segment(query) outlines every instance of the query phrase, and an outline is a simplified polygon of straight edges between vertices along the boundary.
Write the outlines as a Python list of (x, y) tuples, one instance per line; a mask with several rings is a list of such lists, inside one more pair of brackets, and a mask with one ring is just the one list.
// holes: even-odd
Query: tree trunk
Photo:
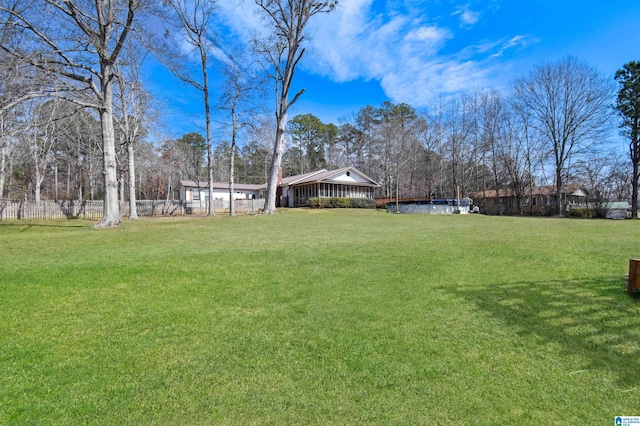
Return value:
[(638, 161), (633, 161), (632, 189), (631, 207), (632, 211), (631, 217), (634, 219), (638, 219), (638, 195), (639, 173), (639, 166)]
[(562, 215), (562, 198), (561, 200), (562, 192), (562, 169), (558, 166), (556, 169), (556, 197), (555, 214), (558, 216)]
[(5, 169), (6, 159), (6, 146), (4, 143), (0, 148), (0, 203), (3, 201), (4, 197)]
[(282, 155), (284, 150), (285, 138), (284, 138), (287, 119), (287, 114), (285, 113), (278, 117), (276, 137), (269, 173), (266, 191), (265, 194), (265, 206), (262, 214), (272, 214), (276, 213), (276, 201), (277, 189), (279, 184), (278, 179), (279, 171), (281, 164)]
[(70, 160), (67, 164), (67, 170), (66, 189), (66, 197), (67, 199), (71, 199), (71, 162)]
[[(173, 163), (170, 159), (169, 163), (169, 167), (167, 181), (166, 201), (168, 205), (168, 203), (171, 198), (172, 176), (172, 165)], [(158, 199), (160, 195), (158, 190)]]
[(13, 163), (14, 165), (13, 159), (13, 155), (9, 154), (8, 158), (9, 164), (9, 168), (8, 172), (5, 176), (9, 177), (5, 179), (9, 180), (8, 181), (7, 184), (7, 199), (11, 199), (12, 194), (11, 187), (12, 189), (13, 177)]
[(207, 216), (215, 216), (214, 207), (213, 173), (213, 158), (212, 147), (211, 124), (211, 120), (209, 96), (209, 90), (207, 66), (208, 61), (203, 41), (199, 37), (199, 47), (201, 55), (201, 60), (203, 76), (203, 94), (205, 106), (205, 121), (206, 129), (208, 169), (208, 175), (209, 189), (208, 187), (209, 200)]
[(96, 228), (107, 228), (120, 225), (120, 211), (118, 199), (117, 165), (116, 161), (115, 142), (115, 135), (113, 121), (113, 114), (112, 105), (113, 105), (110, 67), (104, 64), (101, 68), (102, 81), (103, 107), (100, 112), (102, 133), (104, 169), (104, 199), (103, 216), (102, 220), (95, 225)]
[(54, 165), (54, 200), (58, 200), (59, 199), (58, 195), (58, 166), (57, 161)]
[(43, 174), (37, 166), (36, 167), (35, 186), (34, 190), (35, 196), (35, 200), (36, 206), (40, 207), (41, 201), (41, 189), (44, 178)]
[(128, 160), (128, 164), (129, 172), (128, 170), (129, 180), (129, 207), (130, 205), (129, 219), (138, 219), (136, 200), (135, 170), (134, 151), (133, 146), (133, 142), (129, 139), (127, 146)]
[(234, 195), (234, 184), (235, 176), (234, 178), (235, 158), (235, 152), (236, 148), (235, 143), (235, 128), (233, 131), (230, 156), (229, 181), (229, 189), (230, 211), (230, 216), (235, 216)]
[(125, 171), (123, 166), (122, 165), (119, 169), (118, 179), (119, 195), (119, 202), (121, 205), (124, 204), (125, 200)]
[(396, 213), (400, 212), (399, 211), (399, 165), (400, 164), (396, 163), (396, 170), (395, 195)]
[[(89, 174), (88, 176), (89, 182), (90, 200), (93, 201), (95, 196), (95, 181), (93, 171), (93, 163), (91, 155), (89, 155)], [(81, 169), (80, 172), (80, 177), (78, 178), (80, 183), (79, 188), (79, 194), (80, 200), (82, 199), (81, 188), (82, 188)]]

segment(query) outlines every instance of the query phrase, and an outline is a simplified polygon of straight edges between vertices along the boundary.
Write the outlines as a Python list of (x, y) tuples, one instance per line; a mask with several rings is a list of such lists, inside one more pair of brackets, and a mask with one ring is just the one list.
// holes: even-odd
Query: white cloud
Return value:
[(423, 42), (427, 45), (434, 46), (440, 46), (448, 39), (452, 38), (453, 36), (449, 30), (435, 26), (423, 26), (418, 28), (417, 28), (410, 31), (405, 38), (406, 41), (414, 41)]
[(467, 27), (473, 26), (479, 21), (480, 17), (480, 13), (475, 11), (470, 10), (468, 5), (465, 5), (458, 8), (452, 15), (453, 16), (459, 15), (462, 26)]
[(518, 35), (505, 42), (501, 43), (500, 47), (499, 47), (498, 51), (491, 55), (490, 58), (497, 58), (503, 55), (505, 51), (511, 48), (522, 46), (526, 45), (528, 41), (527, 37), (523, 35)]
[(314, 65), (306, 64), (306, 68), (329, 76), (338, 81), (347, 81), (358, 78), (379, 80), (383, 89), (389, 98), (396, 102), (406, 102), (418, 107), (427, 105), (434, 96), (445, 93), (456, 93), (472, 86), (481, 85), (488, 76), (480, 64), (458, 54), (442, 55), (442, 51), (455, 36), (452, 31), (429, 20), (424, 16), (411, 16), (396, 14), (389, 16), (372, 15), (371, 1), (359, 0), (357, 6), (338, 10), (334, 15), (323, 17), (317, 21), (316, 36), (314, 40)]
[[(334, 13), (315, 16), (310, 23), (311, 41), (308, 54), (300, 65), (307, 71), (327, 77), (340, 83), (358, 79), (379, 81), (387, 96), (394, 102), (406, 102), (416, 107), (426, 106), (435, 97), (491, 85), (488, 81), (494, 79), (498, 68), (492, 58), (525, 41), (521, 35), (506, 41), (485, 40), (475, 45), (468, 45), (458, 48), (450, 47), (450, 43), (456, 42), (456, 34), (437, 20), (436, 16), (457, 16), (462, 24), (468, 26), (477, 23), (481, 13), (470, 10), (467, 5), (452, 11), (427, 16), (431, 2), (425, 3), (423, 7), (401, 11), (374, 9), (374, 0), (349, 0), (340, 3)], [(233, 2), (221, 2), (228, 26), (239, 34), (247, 34), (247, 28), (256, 31), (256, 27), (261, 27), (260, 18), (254, 13), (255, 7), (252, 1), (240, 4)]]

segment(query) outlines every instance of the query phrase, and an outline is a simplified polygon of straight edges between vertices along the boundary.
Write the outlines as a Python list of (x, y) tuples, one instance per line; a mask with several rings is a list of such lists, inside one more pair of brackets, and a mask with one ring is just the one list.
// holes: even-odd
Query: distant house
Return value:
[(472, 196), (475, 202), (479, 207), (480, 212), (486, 214), (505, 214), (509, 215), (513, 214), (517, 214), (517, 205), (515, 193), (512, 189), (503, 189), (497, 190), (491, 189), (472, 193)]
[[(503, 189), (497, 190), (493, 190), (480, 191), (473, 193), (472, 197), (479, 207), (482, 213), (491, 214), (501, 214), (512, 215), (517, 214), (517, 201), (515, 192), (511, 189)], [(555, 214), (555, 207), (557, 198), (555, 185), (543, 186), (533, 188), (533, 192), (526, 188), (523, 198), (522, 211), (523, 214), (543, 215), (551, 215)], [(563, 212), (578, 208), (587, 208), (587, 194), (582, 190), (578, 184), (567, 184), (562, 187), (561, 196), (561, 203)]]
[[(179, 197), (180, 201), (189, 202), (206, 201), (209, 197), (208, 182), (204, 181), (181, 180), (179, 187)], [(262, 198), (264, 193), (265, 185), (240, 184), (234, 184), (234, 194), (233, 198), (236, 200), (242, 200), (256, 198)], [(229, 182), (214, 182), (212, 186), (214, 199), (229, 201)]]
[(607, 209), (606, 218), (611, 219), (623, 219), (631, 217), (631, 204), (627, 201), (619, 201), (615, 202), (606, 203)]
[[(299, 175), (282, 178), (280, 174), (276, 199), (279, 207), (298, 207), (305, 206), (310, 198), (373, 198), (373, 191), (380, 186), (361, 172), (351, 167), (332, 170), (323, 169)], [(188, 202), (207, 201), (209, 196), (208, 185), (206, 181), (181, 180), (179, 187), (179, 195), (180, 201)], [(267, 184), (256, 185), (236, 183), (234, 187), (234, 200), (242, 199), (263, 198)], [(213, 184), (214, 199), (229, 201), (229, 184), (217, 182)]]
[(278, 186), (277, 199), (281, 207), (296, 207), (305, 206), (310, 198), (374, 198), (374, 191), (380, 185), (353, 167), (346, 167), (341, 169), (331, 170), (323, 169), (299, 175), (282, 178)]

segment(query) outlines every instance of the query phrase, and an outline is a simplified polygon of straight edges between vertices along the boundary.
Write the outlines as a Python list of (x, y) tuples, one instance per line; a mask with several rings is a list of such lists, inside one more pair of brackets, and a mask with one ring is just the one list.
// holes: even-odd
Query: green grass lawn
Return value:
[(440, 425), (461, 424), (612, 425), (616, 415), (640, 415), (640, 302), (625, 294), (628, 259), (640, 256), (640, 222), (469, 216), (396, 215), (360, 210), (319, 211), (287, 210), (273, 216), (126, 221), (118, 230), (94, 231), (90, 222), (0, 223), (0, 424), (411, 424)]

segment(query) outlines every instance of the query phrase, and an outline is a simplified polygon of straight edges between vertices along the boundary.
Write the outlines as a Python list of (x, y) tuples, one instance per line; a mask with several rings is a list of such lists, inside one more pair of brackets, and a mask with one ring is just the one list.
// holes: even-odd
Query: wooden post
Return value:
[(629, 295), (633, 295), (636, 289), (640, 287), (640, 259), (630, 259), (629, 266), (629, 271), (627, 291)]

